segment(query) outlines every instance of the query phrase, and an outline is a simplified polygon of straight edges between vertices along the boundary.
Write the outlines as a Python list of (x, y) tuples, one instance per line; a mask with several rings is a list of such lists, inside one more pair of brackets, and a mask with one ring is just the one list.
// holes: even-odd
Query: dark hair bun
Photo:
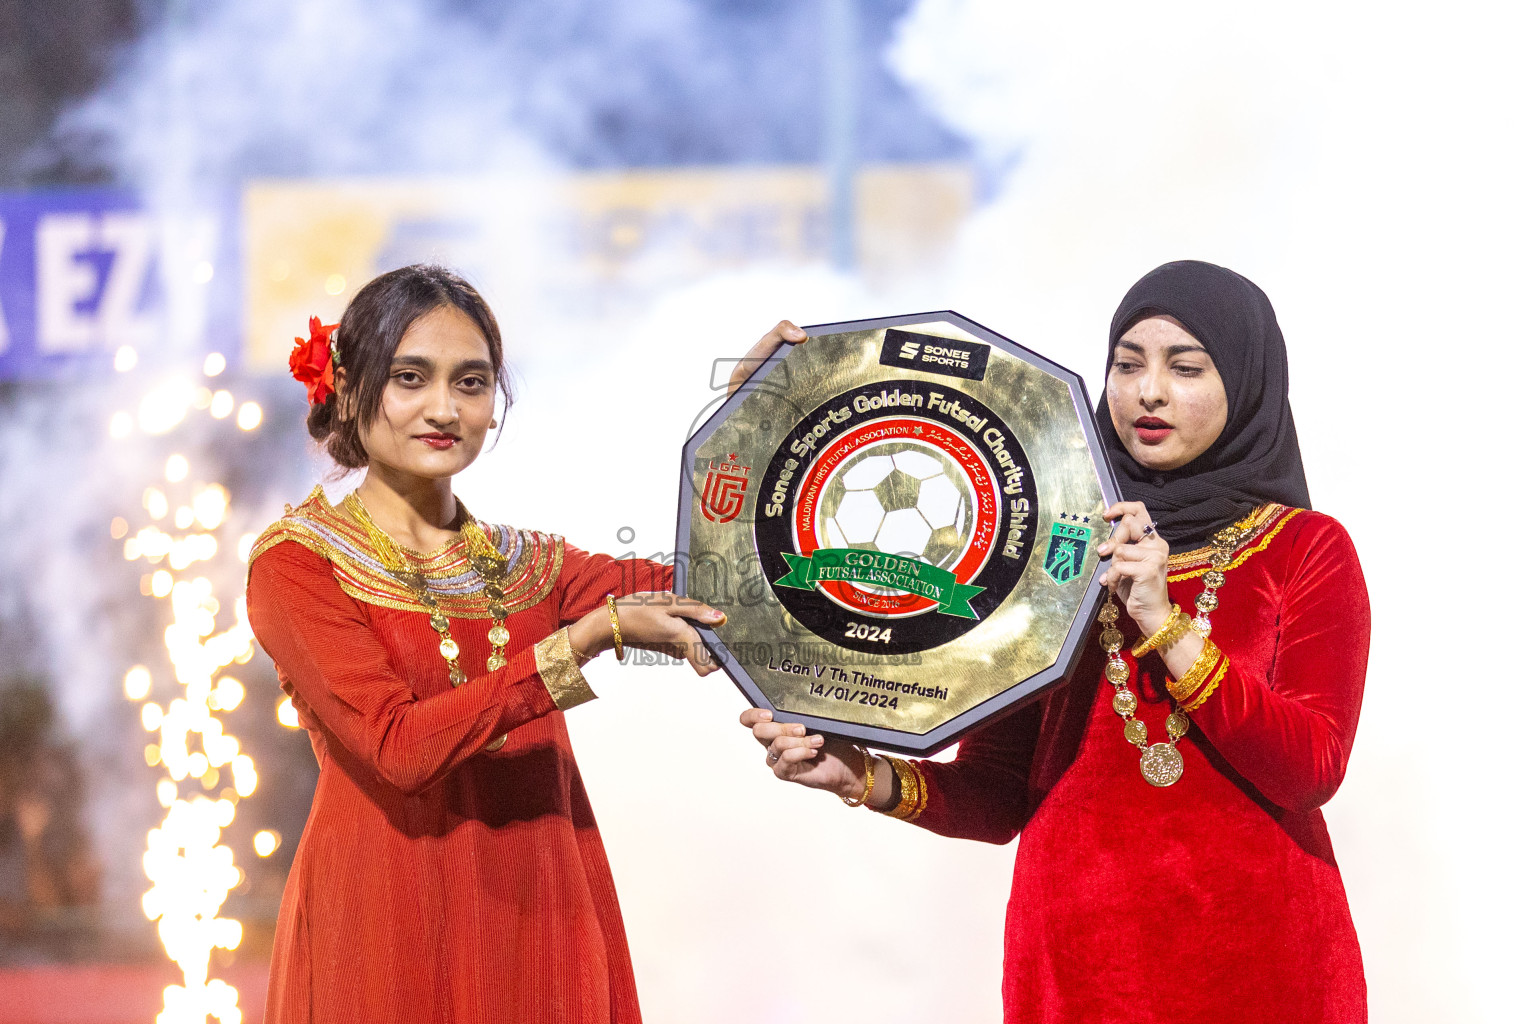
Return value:
[(358, 430), (348, 424), (337, 424), (337, 396), (333, 393), (322, 403), (310, 405), (306, 425), (310, 436), (323, 447), (331, 459), (341, 468), (353, 470), (365, 467), (368, 461)]

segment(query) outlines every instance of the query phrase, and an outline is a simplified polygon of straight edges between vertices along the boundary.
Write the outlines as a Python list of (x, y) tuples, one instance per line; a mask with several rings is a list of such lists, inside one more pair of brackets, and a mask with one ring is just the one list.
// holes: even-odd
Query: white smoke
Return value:
[(517, 67), (466, 20), (439, 15), (429, 5), (409, 0), (327, 0), (321, 3), (262, 5), (217, 3), (165, 14), (154, 30), (125, 56), (124, 67), (111, 83), (64, 118), (57, 136), (67, 141), (94, 140), (98, 155), (157, 205), (175, 207), (238, 183), (247, 174), (373, 174), (385, 170), (447, 173), (527, 166), (535, 149), (513, 127), (518, 99)]

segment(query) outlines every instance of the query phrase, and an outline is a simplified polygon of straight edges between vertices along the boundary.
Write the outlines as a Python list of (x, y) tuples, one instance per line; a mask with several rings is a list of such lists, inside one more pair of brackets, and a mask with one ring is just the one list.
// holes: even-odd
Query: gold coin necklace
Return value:
[[(1124, 738), (1141, 751), (1139, 767), (1143, 778), (1155, 787), (1169, 787), (1181, 778), (1185, 765), (1176, 744), (1189, 732), (1189, 719), (1183, 706), (1175, 699), (1174, 710), (1164, 719), (1169, 742), (1149, 744), (1147, 726), (1136, 715), (1138, 699), (1128, 685), (1130, 672), (1120, 653), (1125, 637), (1116, 626), (1121, 610), (1114, 596), (1110, 595), (1097, 615), (1103, 627), (1098, 641), (1108, 657), (1103, 674), (1116, 690), (1111, 701), (1112, 710), (1124, 720)], [(1226, 527), (1214, 536), (1211, 568), (1201, 577), (1205, 588), (1196, 601), (1197, 614), (1189, 629), (1204, 638), (1209, 638), (1212, 625), (1208, 614), (1217, 607), (1216, 591), (1225, 583), (1224, 571), (1230, 566), (1232, 553), (1241, 535), (1236, 527)]]
[[(448, 665), (450, 685), (457, 688), (468, 680), (459, 662), (460, 647), (451, 634), (449, 618), (440, 608), (437, 596), (431, 590), (426, 576), (408, 565), (402, 547), (377, 525), (354, 491), (342, 503), (366, 531), (387, 573), (407, 588), (428, 613), (429, 623), (440, 637), (438, 651)], [(505, 648), (511, 634), (504, 624), (508, 611), (504, 602), (508, 561), (492, 545), (480, 524), (456, 497), (457, 517), (461, 524), (460, 532), (470, 564), (482, 581), (493, 623), (487, 635), (493, 649), (486, 661), (487, 672), (506, 666)], [(504, 734), (485, 746), (486, 751), (497, 751), (507, 740), (509, 734)]]
[(508, 561), (491, 544), (482, 527), (471, 517), (460, 530), (466, 540), (469, 561), (483, 582), (493, 623), (487, 634), (492, 650), (486, 661), (487, 671), (494, 671), (506, 666), (505, 647), (510, 639), (510, 633), (503, 623), (509, 612), (505, 604)]
[(1212, 626), (1209, 615), (1218, 605), (1216, 591), (1225, 583), (1225, 572), (1231, 564), (1231, 556), (1241, 535), (1240, 527), (1234, 526), (1218, 531), (1213, 538), (1213, 552), (1210, 562), (1211, 568), (1202, 575), (1203, 591), (1196, 599), (1197, 613), (1191, 623), (1190, 629), (1203, 638), (1209, 638)]

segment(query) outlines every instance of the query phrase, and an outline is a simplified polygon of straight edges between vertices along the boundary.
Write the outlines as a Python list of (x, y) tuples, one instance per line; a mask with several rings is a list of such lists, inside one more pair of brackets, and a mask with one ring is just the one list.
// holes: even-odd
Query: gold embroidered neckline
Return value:
[[(360, 602), (406, 611), (420, 611), (422, 606), (407, 586), (390, 574), (385, 560), (360, 522), (350, 512), (332, 505), (319, 486), (299, 506), (286, 508), (284, 516), (265, 530), (251, 550), (250, 562), (275, 545), (291, 539), (328, 560), (343, 591)], [(496, 555), (507, 560), (505, 602), (509, 614), (534, 606), (550, 593), (563, 565), (564, 541), (557, 536), (481, 522), (486, 538)], [(427, 553), (408, 551), (412, 571), (424, 579), (445, 614), (455, 618), (491, 618), (482, 578), (471, 566), (471, 555), (462, 536)]]

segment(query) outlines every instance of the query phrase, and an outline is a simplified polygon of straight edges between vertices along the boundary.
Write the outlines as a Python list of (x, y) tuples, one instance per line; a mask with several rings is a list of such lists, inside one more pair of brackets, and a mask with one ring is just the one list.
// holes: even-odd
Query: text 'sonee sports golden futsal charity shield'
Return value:
[(1070, 674), (1101, 599), (1096, 548), (1110, 533), (1101, 513), (1118, 498), (1081, 377), (952, 311), (815, 326), (806, 344), (783, 347), (689, 439), (683, 455), (676, 589), (728, 612), (725, 625), (700, 632), (730, 676), (755, 705), (816, 731), (908, 753), (928, 754), (1004, 710), (1047, 690)]

